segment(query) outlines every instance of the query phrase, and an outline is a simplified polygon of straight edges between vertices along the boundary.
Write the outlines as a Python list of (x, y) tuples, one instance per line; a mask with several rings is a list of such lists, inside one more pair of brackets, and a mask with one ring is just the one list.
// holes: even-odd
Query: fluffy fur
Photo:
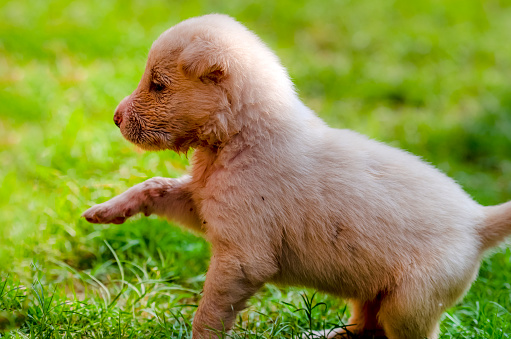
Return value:
[(231, 327), (237, 312), (243, 309), (246, 301), (266, 282), (307, 286), (350, 300), (352, 306), (351, 331), (361, 334), (385, 336), (389, 338), (437, 338), (441, 313), (465, 293), (476, 276), (483, 252), (511, 233), (511, 204), (485, 208), (476, 203), (451, 179), (413, 155), (369, 139), (352, 131), (331, 129), (300, 101), (286, 72), (275, 55), (252, 33), (236, 21), (224, 15), (208, 15), (184, 21), (164, 32), (152, 45), (144, 75), (136, 90), (121, 102), (113, 118), (126, 139), (147, 150), (171, 149), (180, 153), (195, 148), (190, 175), (179, 179), (153, 178), (102, 204), (96, 205), (84, 213), (86, 220), (96, 223), (119, 223), (139, 212), (163, 216), (202, 233), (212, 244), (212, 256), (201, 301), (193, 322), (193, 338), (217, 337), (213, 331)]

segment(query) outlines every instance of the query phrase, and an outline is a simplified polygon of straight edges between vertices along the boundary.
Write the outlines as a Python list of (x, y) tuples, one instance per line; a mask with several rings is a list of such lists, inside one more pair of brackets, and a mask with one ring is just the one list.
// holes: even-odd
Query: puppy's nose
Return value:
[(120, 102), (115, 111), (114, 115), (113, 120), (117, 127), (120, 127), (121, 123), (122, 123), (124, 111), (126, 110), (126, 108), (129, 96), (127, 96)]
[(121, 115), (117, 109), (116, 112), (115, 112), (113, 120), (117, 127), (121, 127), (120, 126), (122, 122), (122, 113)]

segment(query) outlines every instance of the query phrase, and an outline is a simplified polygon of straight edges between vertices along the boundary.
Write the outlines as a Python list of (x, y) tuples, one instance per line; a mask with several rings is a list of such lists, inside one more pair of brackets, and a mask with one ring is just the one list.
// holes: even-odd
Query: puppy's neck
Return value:
[(295, 136), (304, 134), (311, 125), (310, 121), (314, 121), (318, 125), (323, 125), (322, 121), (313, 114), (299, 99), (297, 97), (292, 104), (269, 107), (258, 103), (240, 107), (235, 114), (237, 131), (222, 143), (204, 143), (196, 146), (192, 162), (192, 176), (197, 180), (205, 182), (215, 171), (231, 169), (242, 167), (253, 158), (251, 154), (257, 151), (259, 159), (263, 153), (265, 158), (280, 158), (279, 150), (287, 149), (286, 144), (296, 142)]
[(192, 172), (196, 173), (201, 172), (206, 172), (209, 170), (225, 167), (235, 159), (241, 153), (250, 146), (243, 140), (241, 131), (232, 136), (227, 142), (219, 144), (203, 144), (196, 147), (195, 150), (192, 161)]

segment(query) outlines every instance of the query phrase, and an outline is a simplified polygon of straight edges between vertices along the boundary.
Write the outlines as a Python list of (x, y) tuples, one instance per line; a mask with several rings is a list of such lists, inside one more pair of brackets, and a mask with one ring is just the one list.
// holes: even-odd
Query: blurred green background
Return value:
[[(144, 333), (172, 337), (188, 337), (193, 304), (197, 302), (210, 252), (206, 241), (161, 220), (137, 218), (121, 226), (89, 225), (78, 217), (87, 207), (108, 199), (150, 176), (178, 176), (184, 173), (189, 161), (170, 152), (143, 153), (124, 140), (111, 119), (117, 103), (135, 88), (143, 71), (150, 44), (167, 28), (188, 17), (215, 12), (232, 15), (259, 35), (276, 53), (288, 69), (302, 100), (333, 127), (349, 128), (423, 157), (459, 182), (481, 204), (497, 204), (511, 199), (511, 5), (510, 1), (440, 0), (403, 1), (339, 0), (311, 1), (165, 1), (161, 0), (119, 1), (48, 1), (0, 1), (0, 337), (131, 337), (144, 337)], [(511, 252), (505, 244), (484, 261), (480, 277), (462, 304), (450, 311), (441, 326), (445, 337), (505, 338), (511, 331)], [(291, 337), (308, 326), (303, 319), (279, 301), (300, 304), (299, 289), (281, 289), (269, 286), (250, 302), (253, 306), (242, 315), (239, 333), (264, 332), (262, 337)], [(332, 301), (325, 295), (318, 296), (334, 310), (318, 313), (316, 321), (341, 319), (342, 301)], [(182, 315), (172, 318), (172, 307), (178, 307)], [(265, 312), (269, 317), (263, 321), (256, 311)]]

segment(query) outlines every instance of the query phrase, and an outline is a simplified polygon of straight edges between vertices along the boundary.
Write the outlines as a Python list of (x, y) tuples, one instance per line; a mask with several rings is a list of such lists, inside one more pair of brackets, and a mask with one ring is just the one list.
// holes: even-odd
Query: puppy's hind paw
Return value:
[(343, 327), (344, 328), (338, 328), (327, 330), (314, 331), (311, 333), (306, 333), (302, 335), (302, 339), (386, 339), (387, 337), (382, 333), (363, 333), (358, 335), (347, 330)]
[(341, 336), (345, 332), (339, 332), (335, 330), (320, 330), (318, 331), (314, 331), (311, 333), (306, 333), (302, 334), (302, 339), (320, 339), (339, 338), (346, 338)]

